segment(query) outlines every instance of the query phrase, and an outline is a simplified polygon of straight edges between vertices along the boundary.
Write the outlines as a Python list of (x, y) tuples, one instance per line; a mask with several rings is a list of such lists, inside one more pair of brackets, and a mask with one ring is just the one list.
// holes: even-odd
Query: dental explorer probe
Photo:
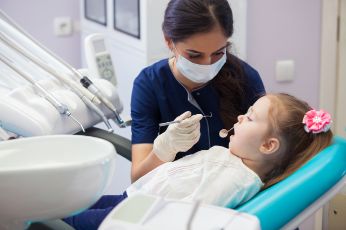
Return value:
[[(165, 122), (163, 123), (159, 123), (159, 127), (162, 127), (167, 126), (171, 124), (178, 123), (182, 122), (184, 120), (175, 120), (173, 121)], [(212, 117), (212, 113), (209, 114), (211, 115), (204, 115), (203, 118), (208, 118)]]
[[(0, 11), (0, 15), (6, 22), (10, 24), (29, 39), (29, 40), (42, 49), (57, 60), (67, 68), (74, 73), (76, 77), (78, 77), (81, 84), (97, 97), (106, 107), (112, 111), (115, 116), (117, 123), (119, 127), (123, 128), (130, 125), (132, 121), (128, 121), (124, 122), (114, 105), (109, 101), (95, 85), (91, 80), (84, 76), (82, 74), (69, 64), (58, 56), (56, 55), (31, 36), (31, 35), (27, 33), (19, 26), (14, 22), (7, 17), (2, 11)], [(88, 83), (84, 83), (81, 81), (88, 81)], [(92, 97), (88, 99), (92, 100)], [(82, 80), (84, 79), (89, 79), (87, 80)], [(87, 84), (88, 86), (84, 85)]]
[(14, 65), (11, 61), (6, 58), (1, 54), (0, 55), (0, 60), (9, 67), (16, 72), (22, 77), (29, 82), (44, 95), (45, 98), (56, 108), (59, 113), (65, 115), (69, 117), (80, 126), (83, 132), (85, 132), (85, 130), (82, 124), (73, 116), (72, 115), (68, 108), (65, 104), (61, 103), (50, 93), (46, 90), (38, 83), (33, 80), (29, 75), (22, 71)]
[[(75, 82), (66, 78), (62, 77), (52, 68), (48, 65), (44, 63), (39, 59), (31, 54), (30, 54), (22, 48), (20, 47), (0, 31), (0, 39), (10, 47), (14, 49), (46, 71), (63, 82), (71, 88), (82, 100), (85, 104), (100, 116), (107, 127), (108, 128), (108, 132), (113, 132), (113, 130), (108, 120), (104, 114), (90, 99), (86, 97), (86, 94), (82, 91), (85, 90), (89, 93), (91, 94), (88, 90), (83, 87), (82, 87)], [(97, 97), (93, 95), (95, 100), (96, 99), (99, 101)]]

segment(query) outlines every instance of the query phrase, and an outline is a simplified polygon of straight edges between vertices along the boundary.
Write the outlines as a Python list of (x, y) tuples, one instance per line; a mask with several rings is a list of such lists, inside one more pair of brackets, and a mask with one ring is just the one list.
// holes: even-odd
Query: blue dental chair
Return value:
[(277, 229), (295, 229), (307, 218), (321, 208), (346, 185), (346, 140), (339, 137), (334, 137), (334, 143), (322, 151), (314, 157), (301, 168), (284, 180), (261, 192), (249, 201), (236, 209), (239, 211), (249, 213), (258, 217), (261, 224), (261, 228), (266, 230)]
[[(237, 208), (238, 211), (249, 213), (258, 217), (261, 224), (261, 228), (265, 230), (288, 229), (295, 229), (307, 218), (322, 207), (346, 185), (346, 140), (340, 137), (334, 137), (334, 143), (322, 151), (314, 157), (301, 168), (284, 180), (261, 192), (249, 201)], [(86, 135), (99, 137), (109, 141), (114, 145), (118, 153), (127, 159), (131, 161), (131, 144), (129, 140), (115, 134), (110, 134), (106, 131), (92, 127), (88, 129)], [(59, 229), (70, 230), (71, 228), (61, 221), (53, 221), (45, 223), (35, 224), (28, 230), (36, 230)]]

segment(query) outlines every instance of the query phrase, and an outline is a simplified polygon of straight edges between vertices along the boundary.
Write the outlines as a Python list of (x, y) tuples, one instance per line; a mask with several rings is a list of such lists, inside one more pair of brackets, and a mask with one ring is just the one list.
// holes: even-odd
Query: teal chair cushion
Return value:
[(258, 217), (261, 223), (261, 228), (265, 230), (278, 229), (282, 227), (299, 214), (306, 208), (319, 198), (343, 178), (346, 172), (346, 140), (340, 137), (335, 137), (331, 145), (316, 155), (301, 168), (284, 180), (267, 189), (262, 191), (249, 201), (237, 208), (240, 211), (252, 214)]

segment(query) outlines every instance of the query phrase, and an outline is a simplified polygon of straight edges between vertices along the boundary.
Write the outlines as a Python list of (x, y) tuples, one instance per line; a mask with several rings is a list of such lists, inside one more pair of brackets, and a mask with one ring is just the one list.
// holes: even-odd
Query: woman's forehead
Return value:
[(215, 30), (209, 31), (211, 32), (201, 33), (195, 34), (186, 39), (182, 41), (177, 43), (182, 49), (187, 50), (185, 49), (192, 50), (202, 53), (212, 53), (217, 51), (227, 46), (228, 39), (225, 36), (221, 30), (213, 29)]

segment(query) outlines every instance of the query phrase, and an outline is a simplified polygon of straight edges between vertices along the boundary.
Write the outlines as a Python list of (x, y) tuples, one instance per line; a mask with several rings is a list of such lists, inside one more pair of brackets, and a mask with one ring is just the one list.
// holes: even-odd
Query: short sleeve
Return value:
[(132, 135), (132, 144), (143, 143), (152, 143), (158, 134), (158, 117), (159, 111), (154, 89), (151, 83), (148, 78), (147, 72), (142, 71), (139, 75), (135, 80), (133, 86), (131, 100), (131, 113), (132, 123), (131, 127)]

